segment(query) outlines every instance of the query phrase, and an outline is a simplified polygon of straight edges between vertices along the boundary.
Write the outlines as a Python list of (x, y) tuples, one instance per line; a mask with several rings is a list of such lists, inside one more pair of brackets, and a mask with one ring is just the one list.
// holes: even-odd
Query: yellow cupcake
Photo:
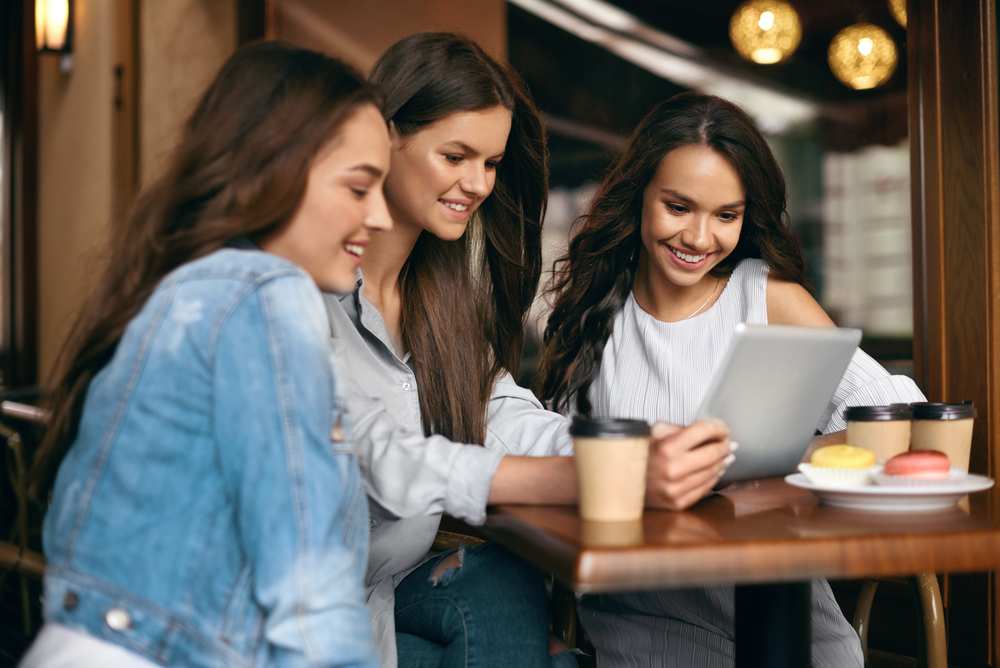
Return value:
[(847, 445), (833, 445), (819, 448), (812, 454), (811, 465), (815, 467), (854, 469), (873, 467), (875, 463), (875, 455), (873, 451), (863, 448)]

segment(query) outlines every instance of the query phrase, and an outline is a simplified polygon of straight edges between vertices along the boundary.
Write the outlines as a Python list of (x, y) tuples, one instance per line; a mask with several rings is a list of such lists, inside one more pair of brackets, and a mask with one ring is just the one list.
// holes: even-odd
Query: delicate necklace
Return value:
[(696, 310), (683, 320), (688, 320), (696, 315), (704, 309), (709, 303), (715, 295), (719, 285), (721, 281), (721, 277), (719, 277), (713, 289), (713, 291), (705, 302)]

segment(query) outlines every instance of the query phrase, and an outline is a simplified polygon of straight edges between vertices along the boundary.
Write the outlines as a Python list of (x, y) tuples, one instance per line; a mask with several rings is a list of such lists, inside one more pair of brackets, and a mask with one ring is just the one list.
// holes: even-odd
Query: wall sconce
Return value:
[(835, 76), (846, 85), (859, 90), (874, 88), (888, 80), (896, 68), (898, 57), (893, 40), (883, 29), (871, 24), (859, 23), (844, 29), (835, 36), (828, 49), (828, 62)]
[(49, 52), (62, 54), (59, 63), (60, 72), (67, 75), (73, 71), (72, 41), (73, 31), (73, 23), (72, 0), (35, 0), (36, 46), (40, 52)]
[(729, 28), (731, 42), (741, 56), (759, 64), (772, 64), (780, 62), (793, 53), (799, 44), (802, 34), (801, 22), (797, 13), (791, 5), (780, 0), (749, 0), (738, 7), (732, 15)]
[(897, 23), (904, 28), (906, 27), (907, 18), (906, 9), (906, 0), (888, 0), (890, 10)]

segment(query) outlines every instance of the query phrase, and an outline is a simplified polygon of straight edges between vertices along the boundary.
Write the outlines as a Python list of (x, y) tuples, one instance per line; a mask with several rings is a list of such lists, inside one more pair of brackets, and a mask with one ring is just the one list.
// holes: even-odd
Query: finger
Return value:
[(676, 452), (683, 450), (692, 450), (709, 443), (728, 440), (729, 431), (725, 424), (717, 420), (706, 422), (697, 422), (688, 427), (679, 429), (659, 441), (668, 445)]
[(732, 442), (727, 440), (713, 442), (691, 450), (685, 449), (681, 446), (673, 444), (665, 446), (660, 458), (656, 458), (653, 463), (662, 461), (665, 468), (663, 472), (667, 479), (673, 481), (683, 478), (697, 472), (716, 467), (728, 456), (733, 453)]
[(683, 510), (696, 503), (711, 493), (715, 484), (715, 479), (713, 479), (704, 484), (675, 496), (665, 497), (662, 507), (674, 510)]
[(650, 482), (651, 487), (647, 494), (647, 501), (649, 505), (674, 509), (691, 504), (709, 492), (714, 487), (724, 470), (725, 465), (721, 463), (718, 466), (701, 471), (676, 482), (663, 481), (655, 482)]
[(676, 499), (685, 496), (695, 490), (713, 486), (725, 470), (726, 466), (724, 462), (720, 462), (715, 465), (696, 471), (681, 479), (674, 481), (665, 482), (664, 492), (669, 496)]
[(656, 441), (662, 440), (682, 430), (682, 426), (672, 424), (660, 421), (655, 423), (651, 428), (651, 440)]
[(691, 491), (690, 493), (677, 500), (677, 510), (683, 510), (688, 508), (707, 496), (711, 494), (715, 485), (715, 481), (711, 483)]

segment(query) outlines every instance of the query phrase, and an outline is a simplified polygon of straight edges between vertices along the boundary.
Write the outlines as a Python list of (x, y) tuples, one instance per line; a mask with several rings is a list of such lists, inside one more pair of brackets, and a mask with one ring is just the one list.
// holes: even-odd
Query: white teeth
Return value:
[(469, 206), (461, 204), (448, 202), (441, 202), (446, 206), (456, 211), (461, 212), (468, 210)]
[(705, 258), (709, 254), (692, 255), (684, 253), (674, 248), (667, 246), (676, 256), (685, 261), (689, 263), (695, 263), (699, 262)]
[(353, 244), (345, 244), (345, 249), (349, 252), (359, 256), (362, 256), (364, 253), (364, 246)]

